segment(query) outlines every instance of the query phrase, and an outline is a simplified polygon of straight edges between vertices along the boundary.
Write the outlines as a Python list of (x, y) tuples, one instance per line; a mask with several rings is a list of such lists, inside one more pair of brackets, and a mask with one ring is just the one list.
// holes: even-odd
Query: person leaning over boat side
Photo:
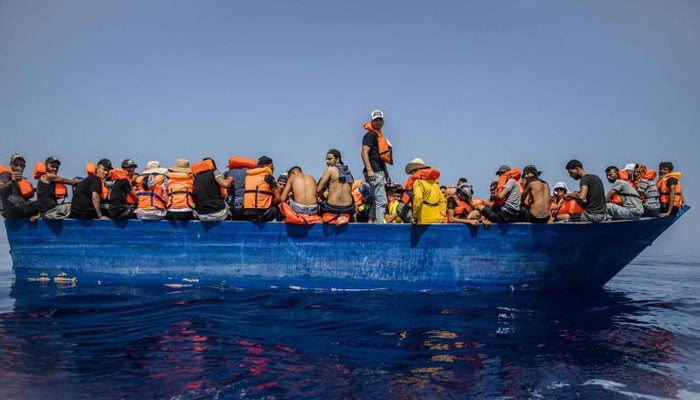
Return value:
[(68, 196), (66, 185), (70, 185), (75, 186), (80, 183), (81, 179), (68, 179), (57, 175), (61, 162), (54, 157), (48, 157), (43, 164), (45, 170), (35, 173), (35, 178), (38, 174), (37, 187), (37, 204), (42, 218), (55, 220), (69, 217), (71, 207), (70, 203), (65, 203), (59, 204), (58, 200), (63, 200)]
[(644, 212), (644, 208), (637, 192), (631, 184), (627, 181), (619, 178), (619, 169), (615, 166), (608, 166), (605, 171), (608, 181), (613, 184), (606, 196), (607, 206), (607, 214), (614, 220), (636, 220), (640, 218)]
[(550, 205), (550, 212), (554, 222), (580, 222), (583, 209), (575, 199), (571, 198), (567, 198), (568, 188), (565, 182), (560, 181), (555, 184), (552, 195), (552, 199)]
[(352, 186), (354, 179), (348, 167), (342, 161), (341, 153), (336, 149), (329, 149), (326, 154), (325, 160), (327, 167), (320, 178), (317, 185), (317, 195), (321, 202), (321, 215), (327, 214), (337, 217), (347, 214), (352, 218), (355, 213), (355, 198), (353, 197)]
[(113, 182), (109, 192), (109, 202), (110, 206), (108, 211), (108, 215), (110, 219), (118, 220), (133, 219), (139, 197), (134, 189), (133, 182), (137, 166), (135, 162), (130, 159), (122, 160), (121, 168), (113, 169), (108, 173)]
[(154, 160), (147, 163), (145, 169), (136, 179), (134, 184), (138, 198), (137, 208), (134, 213), (139, 220), (160, 220), (164, 218), (166, 214), (167, 198), (167, 179), (166, 174), (169, 170), (160, 167), (160, 162)]
[(550, 206), (550, 191), (548, 183), (540, 178), (541, 171), (538, 171), (535, 165), (527, 165), (523, 170), (523, 177), (525, 181), (524, 189), (521, 198), (521, 215), (526, 222), (535, 223), (548, 223), (550, 219), (549, 204)]
[(319, 211), (317, 197), (317, 188), (315, 178), (308, 174), (304, 174), (300, 166), (292, 166), (287, 173), (287, 178), (280, 197), (280, 202), (287, 202), (293, 211), (301, 214), (310, 215), (318, 215)]
[(274, 169), (274, 164), (272, 159), (266, 156), (262, 156), (258, 159), (256, 168), (251, 169), (247, 171), (245, 181), (245, 187), (243, 205), (243, 212), (246, 219), (258, 222), (272, 221), (281, 217), (277, 206), (280, 201), (280, 193), (273, 175)]
[(519, 219), (521, 200), (521, 189), (518, 181), (520, 178), (520, 172), (518, 168), (512, 168), (507, 165), (501, 165), (496, 172), (498, 179), (494, 190), (490, 199), (494, 204), (490, 206), (486, 205), (478, 206), (483, 216), (492, 222), (503, 223), (508, 223), (515, 222)]
[(682, 192), (680, 180), (682, 176), (682, 173), (678, 171), (674, 171), (674, 165), (670, 162), (661, 162), (659, 165), (659, 178), (657, 182), (657, 188), (659, 189), (660, 199), (660, 212), (659, 216), (663, 217), (677, 214), (680, 208), (685, 204)]
[(78, 184), (72, 198), (70, 218), (82, 220), (97, 219), (107, 219), (108, 217), (102, 214), (101, 203), (103, 194), (106, 190), (104, 186), (104, 181), (108, 174), (112, 169), (112, 162), (108, 159), (101, 159), (95, 167), (94, 173), (89, 175), (82, 181)]
[(166, 212), (165, 219), (175, 221), (184, 221), (194, 219), (195, 200), (194, 199), (194, 179), (190, 167), (189, 161), (185, 158), (181, 158), (176, 160), (175, 166), (169, 168), (167, 174), (167, 182), (166, 189), (167, 195)]
[(233, 177), (226, 177), (216, 168), (216, 164), (212, 158), (207, 157), (191, 166), (194, 177), (195, 215), (199, 220), (206, 222), (224, 221), (228, 218), (229, 214), (228, 206), (224, 200), (226, 194), (226, 190), (233, 182)]
[(384, 135), (382, 130), (384, 123), (384, 113), (380, 110), (375, 110), (370, 115), (371, 119), (370, 122), (365, 122), (363, 126), (366, 131), (362, 141), (361, 157), (364, 165), (363, 171), (366, 182), (369, 184), (371, 193), (372, 200), (371, 207), (369, 211), (369, 222), (384, 223), (384, 214), (387, 203), (385, 185), (391, 183), (387, 167), (387, 164), (393, 164), (392, 146)]
[(464, 223), (472, 226), (476, 226), (479, 224), (480, 216), (480, 212), (473, 207), (472, 203), (473, 195), (473, 191), (472, 187), (466, 183), (458, 183), (454, 194), (449, 194), (448, 192), (446, 203), (446, 223)]
[(660, 196), (659, 191), (654, 181), (657, 174), (655, 170), (650, 170), (643, 164), (639, 163), (635, 165), (635, 169), (633, 175), (633, 185), (639, 194), (644, 210), (642, 217), (658, 217), (660, 210)]
[(588, 173), (584, 170), (583, 165), (579, 160), (573, 159), (566, 164), (566, 169), (570, 177), (576, 180), (580, 180), (580, 190), (575, 192), (568, 193), (565, 197), (574, 199), (582, 206), (581, 221), (586, 222), (600, 222), (605, 221), (607, 216), (606, 209), (605, 193), (602, 181), (597, 175)]
[(446, 217), (446, 200), (440, 189), (438, 181), (440, 174), (437, 169), (432, 168), (419, 158), (415, 158), (405, 166), (405, 173), (412, 176), (408, 180), (414, 179), (412, 183), (408, 185), (412, 191), (411, 200), (413, 215), (413, 223), (421, 225), (428, 224), (436, 224), (443, 223)]
[(13, 219), (30, 218), (31, 221), (36, 221), (40, 215), (37, 202), (30, 199), (34, 196), (35, 190), (32, 184), (23, 175), (26, 165), (26, 159), (21, 155), (15, 154), (10, 157), (10, 167), (0, 170), (0, 205), (2, 205), (2, 215), (7, 219)]

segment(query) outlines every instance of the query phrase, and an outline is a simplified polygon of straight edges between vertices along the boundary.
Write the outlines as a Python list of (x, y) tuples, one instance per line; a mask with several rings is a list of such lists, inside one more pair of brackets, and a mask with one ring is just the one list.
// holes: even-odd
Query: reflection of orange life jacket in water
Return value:
[(382, 161), (388, 164), (393, 165), (393, 151), (392, 147), (390, 143), (386, 138), (381, 130), (376, 130), (372, 127), (371, 122), (366, 122), (363, 126), (365, 130), (370, 131), (376, 133), (377, 137), (378, 149), (379, 156)]
[(194, 209), (195, 207), (193, 192), (194, 183), (192, 174), (188, 172), (180, 172), (168, 171), (167, 196), (167, 203), (166, 208), (175, 210), (186, 209)]
[[(31, 198), (34, 194), (34, 188), (32, 184), (26, 178), (22, 177), (21, 181), (10, 181), (14, 184), (17, 184), (21, 194), (23, 198), (27, 200)], [(11, 175), (12, 169), (0, 165), (0, 173), (9, 172)]]
[[(66, 198), (68, 194), (67, 187), (64, 183), (60, 182), (55, 182), (54, 187), (54, 197), (59, 200)], [(38, 180), (45, 174), (47, 173), (46, 168), (44, 162), (37, 162), (34, 167), (33, 173), (34, 179)]]
[[(520, 168), (515, 167), (505, 172), (499, 176), (497, 185), (494, 194), (499, 195), (509, 179), (514, 179), (520, 185), (519, 181), (521, 176)], [(506, 202), (507, 196), (503, 198), (498, 198), (494, 200), (494, 204), (498, 206), (503, 206)], [(521, 189), (522, 192), (522, 186)]]
[(676, 178), (678, 182), (675, 186), (675, 192), (674, 203), (671, 207), (682, 207), (684, 203), (681, 186), (681, 182), (680, 182), (682, 174), (680, 171), (675, 171), (668, 173), (662, 177), (661, 176), (657, 182), (657, 186), (659, 190), (660, 197), (659, 199), (660, 203), (668, 205), (670, 198), (670, 190), (667, 184), (667, 180), (670, 178)]
[(166, 207), (166, 198), (167, 196), (163, 187), (165, 180), (165, 176), (161, 174), (151, 174), (143, 175), (143, 174), (136, 178), (136, 183), (139, 209), (151, 209), (164, 210)]

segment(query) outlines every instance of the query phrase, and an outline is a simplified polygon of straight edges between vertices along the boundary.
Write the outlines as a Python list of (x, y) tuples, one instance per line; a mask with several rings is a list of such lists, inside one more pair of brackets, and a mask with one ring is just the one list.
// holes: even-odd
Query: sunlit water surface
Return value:
[(175, 289), (151, 286), (64, 287), (15, 281), (5, 239), (0, 242), (0, 399), (222, 399), (343, 398), (366, 399), (454, 399), (477, 398), (516, 399), (700, 399), (700, 273), (700, 264), (690, 257), (656, 255), (649, 250), (600, 291), (577, 292), (456, 293), (314, 292), (284, 289), (240, 291), (210, 287)]

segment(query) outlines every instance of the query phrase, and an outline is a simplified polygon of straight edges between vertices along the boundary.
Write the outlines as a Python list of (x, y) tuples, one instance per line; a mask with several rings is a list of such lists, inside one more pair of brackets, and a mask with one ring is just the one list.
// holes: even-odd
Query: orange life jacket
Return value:
[[(57, 199), (63, 199), (67, 197), (68, 193), (67, 187), (64, 183), (60, 182), (55, 182), (54, 189), (54, 194)], [(37, 162), (34, 167), (33, 172), (34, 179), (39, 180), (43, 175), (47, 173), (46, 168), (44, 162)]]
[(324, 213), (322, 216), (322, 221), (324, 224), (337, 225), (347, 225), (350, 221), (350, 214), (344, 213), (340, 214), (328, 213)]
[(268, 167), (259, 167), (247, 171), (245, 182), (245, 188), (243, 202), (243, 209), (267, 209), (272, 205), (273, 195), (272, 189), (265, 180), (265, 177), (272, 174), (272, 170)]
[(247, 169), (255, 168), (257, 165), (257, 161), (253, 159), (247, 158), (246, 157), (230, 156), (228, 162), (228, 169), (246, 168)]
[(136, 182), (138, 201), (138, 209), (151, 209), (164, 210), (167, 205), (167, 196), (163, 187), (163, 183), (165, 182), (165, 176), (161, 174), (154, 174), (154, 184), (144, 189), (144, 180), (147, 184), (150, 174), (145, 175), (143, 174), (136, 177)]
[(411, 202), (412, 198), (413, 186), (416, 180), (420, 179), (427, 180), (432, 180), (438, 182), (441, 173), (437, 170), (432, 168), (424, 168), (416, 171), (408, 178), (403, 187), (404, 191), (401, 200), (402, 203), (407, 204)]
[[(191, 165), (191, 170), (193, 175), (199, 175), (205, 172), (212, 171), (216, 169), (212, 160), (206, 159), (208, 160), (203, 160), (198, 162)], [(227, 188), (220, 187), (221, 197), (225, 198), (227, 194)]]
[(630, 182), (632, 181), (632, 177), (629, 174), (627, 170), (618, 170), (618, 179), (624, 180), (625, 181)]
[(386, 138), (381, 130), (376, 130), (372, 127), (371, 122), (366, 122), (363, 126), (365, 130), (375, 132), (377, 136), (378, 148), (379, 156), (382, 161), (388, 164), (393, 165), (393, 153), (392, 146)]
[[(515, 167), (507, 171), (499, 176), (497, 184), (495, 191), (495, 194), (500, 194), (504, 186), (505, 186), (509, 179), (513, 179), (518, 183), (521, 188), (522, 193), (522, 187), (519, 181), (521, 176), (521, 172), (519, 168)], [(507, 196), (501, 199), (497, 199), (493, 202), (498, 206), (503, 206), (506, 202)]]
[(454, 214), (457, 218), (463, 215), (466, 217), (473, 209), (468, 203), (460, 198), (456, 195), (451, 195), (447, 197), (449, 198), (453, 198), (456, 202), (456, 206), (454, 210)]
[(671, 207), (681, 207), (685, 204), (682, 193), (681, 184), (680, 180), (681, 180), (682, 173), (679, 171), (674, 171), (668, 173), (662, 177), (661, 176), (657, 182), (657, 187), (659, 190), (660, 197), (659, 199), (660, 203), (664, 204), (668, 204), (670, 199), (670, 191), (667, 185), (667, 180), (670, 178), (675, 178), (679, 181), (675, 186), (675, 194), (674, 203)]
[(182, 209), (189, 208), (194, 209), (195, 207), (193, 192), (194, 183), (192, 174), (185, 172), (177, 172), (169, 171), (167, 175), (168, 176), (167, 193), (167, 200), (166, 209)]
[(284, 222), (289, 223), (300, 225), (306, 225), (318, 223), (322, 222), (321, 216), (317, 215), (313, 215), (301, 214), (294, 211), (288, 203), (283, 202), (278, 205), (281, 212), (284, 216)]
[[(104, 201), (108, 199), (109, 195), (109, 191), (106, 186), (104, 179), (100, 178), (101, 184), (101, 200)], [(97, 165), (93, 162), (88, 162), (85, 166), (86, 174), (89, 175), (95, 175), (96, 173)]]
[[(22, 177), (22, 179), (16, 182), (20, 190), (22, 197), (28, 200), (34, 195), (34, 188), (30, 182), (26, 178)], [(11, 168), (5, 167), (0, 164), (0, 173), (7, 172), (12, 173)]]
[(583, 208), (576, 201), (572, 199), (564, 199), (564, 200), (560, 208), (556, 209), (555, 208), (558, 204), (558, 200), (556, 196), (554, 196), (550, 204), (550, 211), (553, 218), (560, 214), (562, 215), (567, 214), (579, 214), (583, 212)]
[[(125, 179), (129, 184), (129, 188), (133, 191), (133, 186), (132, 182), (124, 169), (118, 168), (109, 171), (109, 177), (114, 181)], [(126, 203), (130, 205), (136, 205), (138, 200), (132, 197), (131, 193), (127, 193), (126, 198)], [(103, 188), (104, 191), (104, 185)]]

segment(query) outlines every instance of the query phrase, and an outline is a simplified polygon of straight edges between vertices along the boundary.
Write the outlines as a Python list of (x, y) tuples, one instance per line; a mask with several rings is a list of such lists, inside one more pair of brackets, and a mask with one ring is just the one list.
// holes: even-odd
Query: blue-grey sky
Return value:
[[(641, 162), (656, 167), (660, 161), (671, 160), (684, 174), (684, 191), (691, 204), (698, 197), (697, 158), (700, 115), (700, 4), (696, 1), (439, 1), (247, 1), (41, 1), (1, 0), (0, 5), (0, 129), (3, 165), (13, 152), (24, 153), (30, 165), (52, 154), (63, 161), (61, 173), (67, 176), (83, 175), (83, 163), (108, 156), (115, 164), (132, 157), (142, 168), (152, 158), (169, 167), (179, 156), (195, 160), (211, 155), (223, 169), (229, 155), (273, 157), (278, 173), (297, 163), (317, 178), (325, 167), (324, 154), (330, 148), (338, 148), (357, 176), (361, 176), (360, 148), (363, 123), (375, 107), (386, 112), (385, 132), (395, 148), (395, 164), (390, 170), (393, 179), (404, 181), (403, 165), (417, 156), (441, 171), (445, 185), (464, 175), (474, 184), (477, 196), (484, 196), (498, 166), (536, 164), (550, 183), (564, 179), (572, 189), (579, 185), (568, 178), (563, 166), (571, 157), (580, 159), (588, 171), (603, 176), (605, 166)], [(658, 243), (660, 249), (692, 248), (699, 219), (694, 209)]]

